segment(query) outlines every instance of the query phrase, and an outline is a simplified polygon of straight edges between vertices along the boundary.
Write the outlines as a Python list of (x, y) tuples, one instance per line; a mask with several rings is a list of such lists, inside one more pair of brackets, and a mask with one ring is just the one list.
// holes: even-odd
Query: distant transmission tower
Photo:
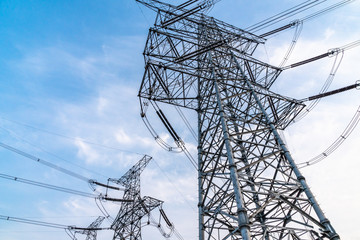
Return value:
[[(338, 235), (324, 214), (279, 134), (279, 130), (284, 130), (305, 106), (301, 101), (286, 97), (273, 92), (269, 89), (283, 70), (251, 57), (257, 46), (265, 42), (264, 37), (280, 31), (284, 28), (258, 36), (201, 13), (213, 5), (214, 1), (205, 1), (189, 0), (179, 6), (175, 6), (155, 0), (136, 0), (157, 12), (154, 27), (150, 28), (144, 53), (146, 66), (139, 93), (143, 116), (149, 103), (160, 102), (195, 110), (198, 114), (198, 180), (199, 240), (212, 239), (295, 239), (340, 239)], [(181, 141), (163, 113), (159, 109), (157, 113), (175, 140), (181, 147)], [(120, 221), (115, 227), (121, 226)]]
[[(77, 233), (81, 234), (86, 235), (86, 239), (84, 240), (96, 240), (97, 238), (97, 231), (102, 229), (99, 228), (99, 227), (105, 218), (105, 217), (100, 216), (86, 228), (76, 228), (74, 229), (78, 229), (74, 232)], [(77, 239), (74, 234), (73, 238), (74, 240), (78, 240)]]
[(119, 179), (109, 179), (109, 181), (119, 184), (125, 187), (123, 199), (125, 200), (129, 200), (129, 202), (124, 202), (122, 203), (118, 214), (111, 226), (115, 233), (113, 239), (128, 240), (141, 240), (141, 227), (142, 222), (141, 221), (143, 217), (149, 215), (152, 210), (160, 206), (163, 202), (159, 200), (146, 196), (141, 198), (140, 191), (140, 175), (152, 158), (146, 155)]

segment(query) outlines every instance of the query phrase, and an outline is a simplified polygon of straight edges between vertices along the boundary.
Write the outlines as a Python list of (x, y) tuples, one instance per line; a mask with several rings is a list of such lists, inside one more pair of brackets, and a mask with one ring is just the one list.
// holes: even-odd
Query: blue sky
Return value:
[[(0, 4), (0, 97), (0, 141), (82, 175), (104, 182), (109, 177), (121, 177), (144, 153), (153, 156), (154, 160), (143, 173), (142, 193), (165, 201), (164, 207), (168, 215), (185, 239), (196, 239), (197, 233), (196, 194), (196, 172), (184, 155), (166, 152), (158, 146), (147, 131), (139, 115), (139, 104), (136, 96), (144, 69), (142, 54), (148, 30), (155, 18), (152, 12), (130, 0), (84, 1), (52, 0), (12, 1), (2, 0)], [(360, 169), (359, 154), (360, 131), (358, 127), (339, 149), (323, 162), (302, 170), (327, 216), (344, 239), (357, 239), (356, 218), (360, 213), (357, 201), (360, 196), (359, 186), (360, 176), (356, 172)], [(19, 217), (70, 225), (86, 226), (101, 214), (93, 200), (0, 179), (0, 215)], [(307, 160), (325, 150), (342, 132), (360, 104), (359, 91), (353, 91), (324, 99), (308, 116), (284, 132), (289, 147), (297, 161)], [(331, 48), (338, 47), (360, 39), (360, 4), (356, 1), (348, 6), (304, 24), (303, 30), (289, 62), (295, 62), (321, 54)], [(242, 28), (246, 27), (301, 2), (285, 0), (273, 1), (254, 1), (222, 0), (208, 14)], [(70, 188), (91, 192), (86, 183), (55, 171), (4, 149), (0, 149), (0, 159), (1, 173)], [(328, 76), (334, 58), (327, 58), (312, 64), (283, 72), (274, 87), (274, 91), (300, 99), (317, 93)], [(12, 222), (0, 221), (0, 238), (8, 240), (33, 239), (66, 239), (68, 235), (62, 230), (44, 228)], [(257, 54), (261, 59), (274, 65), (279, 64), (291, 41), (293, 29), (269, 38), (265, 47), (260, 45)], [(331, 89), (353, 84), (360, 76), (358, 47), (346, 52)], [(178, 131), (192, 153), (196, 152), (195, 142), (188, 131), (174, 118)], [(144, 239), (160, 238), (159, 233), (149, 228), (144, 228)], [(114, 216), (119, 205), (106, 203), (107, 208)], [(163, 137), (170, 140), (168, 135), (154, 119), (154, 123)], [(111, 233), (100, 233), (99, 239), (110, 239)], [(278, 24), (286, 24), (296, 17)], [(165, 108), (165, 113), (173, 111)]]

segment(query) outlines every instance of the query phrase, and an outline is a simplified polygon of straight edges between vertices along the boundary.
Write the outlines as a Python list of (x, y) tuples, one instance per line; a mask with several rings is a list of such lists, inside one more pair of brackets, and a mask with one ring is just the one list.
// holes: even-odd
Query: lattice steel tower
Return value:
[(120, 209), (117, 216), (113, 222), (110, 228), (114, 230), (113, 239), (126, 240), (142, 240), (141, 234), (142, 220), (144, 216), (148, 215), (154, 209), (160, 206), (163, 202), (160, 200), (147, 196), (141, 197), (140, 190), (140, 175), (152, 158), (146, 155), (141, 159), (129, 170), (119, 179), (109, 179), (109, 181), (114, 183), (119, 184), (125, 187), (123, 198), (124, 200), (128, 200), (128, 202), (122, 202)]
[[(283, 70), (251, 57), (257, 46), (265, 42), (264, 36), (258, 36), (201, 13), (213, 4), (213, 1), (201, 1), (191, 0), (177, 6), (154, 0), (137, 1), (156, 11), (157, 15), (154, 26), (150, 28), (144, 53), (146, 66), (139, 94), (142, 107), (146, 107), (150, 100), (196, 110), (198, 114), (198, 179), (199, 239), (340, 239), (328, 220), (323, 213), (279, 134), (279, 130), (285, 129), (304, 107), (301, 101), (286, 97), (273, 92), (269, 89)], [(174, 132), (173, 137), (178, 138)]]
[[(81, 234), (86, 235), (86, 236), (85, 240), (96, 240), (97, 238), (97, 231), (102, 229), (98, 227), (102, 224), (102, 223), (105, 218), (105, 217), (100, 216), (86, 228), (79, 228), (75, 227), (74, 229), (78, 229), (74, 232)], [(73, 240), (77, 240), (77, 239), (74, 234), (73, 236)]]

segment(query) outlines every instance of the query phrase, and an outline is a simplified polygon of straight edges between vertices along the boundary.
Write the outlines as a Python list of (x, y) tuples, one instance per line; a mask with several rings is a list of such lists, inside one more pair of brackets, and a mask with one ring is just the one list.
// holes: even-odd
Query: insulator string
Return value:
[[(152, 126), (148, 119), (144, 107), (141, 113), (141, 116), (146, 127), (159, 145), (164, 149), (171, 152), (178, 152), (176, 153), (184, 152), (186, 156), (195, 169), (197, 169), (197, 164), (196, 162), (190, 153), (187, 149), (184, 142), (182, 140), (177, 134), (171, 126), (169, 122), (167, 120), (159, 107), (156, 102), (149, 100), (145, 105), (145, 101), (142, 105), (147, 106), (148, 102), (150, 102), (154, 109), (162, 119), (162, 122), (167, 125), (167, 130), (170, 132), (174, 139), (177, 145), (176, 147), (171, 146), (162, 139)], [(185, 116), (183, 114), (184, 118), (183, 120), (189, 124), (189, 123)], [(180, 114), (181, 110), (179, 113)]]

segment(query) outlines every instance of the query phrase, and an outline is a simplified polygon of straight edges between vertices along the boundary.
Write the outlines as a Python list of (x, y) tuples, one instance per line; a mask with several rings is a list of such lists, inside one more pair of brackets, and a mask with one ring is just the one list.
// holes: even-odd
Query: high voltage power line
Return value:
[[(115, 198), (108, 197), (107, 195), (97, 194), (93, 194), (72, 189), (62, 187), (48, 184), (18, 177), (0, 173), (0, 178), (11, 180), (18, 182), (27, 184), (35, 186), (49, 189), (58, 191), (72, 194), (95, 199), (111, 201), (118, 202), (128, 202), (132, 200), (127, 200)], [(106, 187), (114, 189), (114, 187), (110, 186), (104, 186)], [(117, 188), (115, 189), (119, 190), (122, 188)]]
[(78, 137), (68, 136), (63, 134), (48, 130), (33, 126), (29, 124), (24, 123), (17, 121), (2, 117), (0, 117), (2, 119), (25, 127), (30, 128), (34, 130), (39, 131), (55, 136), (75, 141), (79, 141), (96, 146), (113, 150), (135, 154), (140, 155), (146, 155), (141, 153), (131, 151), (129, 150), (123, 149), (116, 147), (110, 146), (103, 144), (95, 142), (82, 138)]
[(90, 182), (92, 180), (88, 178), (81, 175), (77, 173), (61, 167), (52, 163), (49, 162), (36, 157), (30, 154), (20, 150), (16, 148), (1, 142), (0, 143), (0, 147), (2, 147), (20, 155), (26, 158), (39, 163), (46, 166), (54, 169), (68, 175), (78, 179), (86, 182)]
[(329, 147), (320, 154), (314, 157), (307, 161), (299, 163), (300, 168), (302, 168), (310, 166), (315, 164), (321, 161), (327, 157), (331, 154), (338, 148), (340, 147), (343, 142), (347, 139), (354, 130), (358, 124), (360, 120), (360, 105), (352, 118), (350, 122), (346, 127), (344, 131), (341, 134)]
[[(96, 240), (97, 231), (108, 230), (110, 230), (110, 228), (102, 228), (98, 227), (102, 222), (104, 219), (103, 217), (99, 217), (91, 224), (87, 228), (85, 227), (77, 227), (73, 225), (68, 225), (39, 221), (31, 219), (22, 218), (9, 216), (0, 215), (0, 220), (11, 221), (15, 222), (28, 224), (51, 228), (62, 229), (74, 240), (77, 240), (76, 236), (75, 238), (75, 233), (85, 234), (87, 235), (87, 239)], [(89, 236), (93, 238), (88, 238)]]
[(91, 184), (107, 188), (118, 190), (123, 190), (123, 188), (115, 187), (107, 184), (101, 183), (95, 180), (86, 177), (79, 174), (75, 172), (64, 168), (52, 163), (42, 159), (36, 157), (30, 154), (20, 150), (16, 148), (1, 142), (0, 143), (0, 147), (2, 147), (29, 159), (36, 162), (51, 168), (68, 175)]
[(1, 129), (8, 133), (16, 139), (17, 141), (21, 141), (26, 143), (33, 147), (58, 159), (76, 167), (91, 173), (107, 178), (107, 176), (93, 170), (88, 169), (83, 166), (76, 164), (73, 162), (67, 160), (59, 156), (58, 155), (48, 151), (38, 145), (35, 144), (21, 137), (10, 129), (4, 127), (0, 127), (0, 129)]
[[(309, 0), (273, 16), (249, 27), (244, 30), (252, 32), (256, 32), (264, 29), (282, 21), (314, 7), (323, 3), (328, 2), (328, 0)], [(310, 14), (306, 16), (296, 20), (296, 21), (303, 22), (312, 20), (325, 14), (335, 10), (353, 2), (357, 0), (343, 0), (327, 7), (325, 7), (320, 10)], [(294, 26), (294, 22), (286, 25), (282, 27), (260, 35), (264, 37), (278, 32)]]

